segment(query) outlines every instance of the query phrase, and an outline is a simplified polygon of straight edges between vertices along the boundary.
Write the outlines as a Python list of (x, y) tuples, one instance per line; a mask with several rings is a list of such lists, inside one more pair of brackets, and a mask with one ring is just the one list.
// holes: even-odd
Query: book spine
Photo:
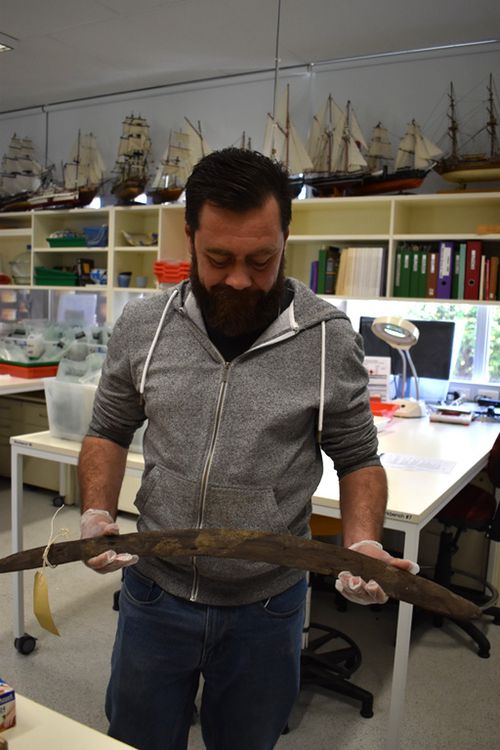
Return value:
[(436, 286), (437, 288), (438, 266), (438, 253), (434, 251), (430, 251), (428, 255), (427, 284), (427, 297), (431, 298), (435, 298), (437, 293)]
[(333, 247), (329, 247), (327, 251), (325, 279), (325, 294), (335, 294), (336, 288), (337, 276), (340, 257), (340, 252), (339, 248)]
[(318, 262), (319, 261), (315, 260), (311, 262), (310, 273), (310, 288), (313, 292), (317, 293), (318, 273)]
[(436, 297), (442, 299), (448, 299), (451, 297), (452, 287), (452, 263), (454, 251), (454, 242), (443, 241), (439, 243), (438, 264), (438, 275), (437, 282)]
[(325, 292), (326, 272), (327, 248), (320, 248), (318, 255), (318, 269), (317, 294), (324, 294)]
[(499, 277), (499, 270), (500, 258), (497, 256), (492, 256), (490, 259), (490, 270), (489, 283), (487, 293), (487, 300), (493, 300), (497, 299), (497, 289)]
[(420, 250), (417, 245), (413, 245), (411, 249), (410, 262), (410, 281), (409, 296), (415, 298), (419, 296), (419, 282)]
[(467, 241), (466, 262), (464, 291), (464, 299), (475, 300), (479, 300), (479, 288), (482, 250), (482, 241), (474, 240)]
[(401, 271), (400, 296), (403, 297), (408, 297), (410, 293), (411, 260), (411, 250), (409, 246), (405, 246), (402, 248), (401, 265)]
[(396, 248), (395, 263), (394, 277), (393, 290), (393, 297), (401, 297), (401, 269), (402, 253), (402, 249), (400, 245)]
[(459, 245), (454, 248), (453, 254), (452, 277), (452, 282), (451, 299), (459, 299), (459, 283), (460, 261), (460, 247)]
[(465, 281), (466, 262), (467, 244), (466, 242), (461, 242), (459, 245), (458, 252), (459, 256), (458, 261), (459, 265), (458, 274), (458, 284), (457, 299), (464, 299)]
[(420, 258), (419, 279), (418, 298), (425, 298), (427, 295), (427, 275), (428, 259), (429, 251), (425, 246), (421, 251)]

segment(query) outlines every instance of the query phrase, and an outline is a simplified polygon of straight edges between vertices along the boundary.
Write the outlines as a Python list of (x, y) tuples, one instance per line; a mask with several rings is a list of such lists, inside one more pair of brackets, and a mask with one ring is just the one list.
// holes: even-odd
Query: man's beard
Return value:
[(206, 325), (211, 328), (226, 336), (231, 337), (262, 331), (278, 317), (283, 296), (285, 283), (284, 266), (284, 253), (281, 260), (276, 281), (268, 292), (252, 289), (237, 290), (230, 286), (222, 283), (215, 285), (209, 289), (204, 286), (199, 276), (195, 252), (193, 247), (192, 252), (191, 287), (202, 312)]

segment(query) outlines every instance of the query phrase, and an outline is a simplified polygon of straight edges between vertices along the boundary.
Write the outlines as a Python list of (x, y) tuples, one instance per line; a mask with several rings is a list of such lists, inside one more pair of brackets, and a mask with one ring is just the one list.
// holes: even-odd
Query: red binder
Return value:
[(478, 240), (469, 240), (467, 243), (466, 262), (464, 292), (464, 299), (476, 300), (479, 299), (479, 289), (480, 273), (482, 249), (482, 243)]

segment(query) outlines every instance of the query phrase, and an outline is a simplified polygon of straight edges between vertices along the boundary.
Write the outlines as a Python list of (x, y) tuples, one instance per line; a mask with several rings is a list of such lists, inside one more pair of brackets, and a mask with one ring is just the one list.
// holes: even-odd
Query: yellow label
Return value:
[(42, 572), (36, 572), (34, 580), (33, 605), (34, 613), (41, 627), (54, 634), (59, 636), (60, 634), (53, 620), (50, 610), (48, 595), (48, 587), (46, 579)]

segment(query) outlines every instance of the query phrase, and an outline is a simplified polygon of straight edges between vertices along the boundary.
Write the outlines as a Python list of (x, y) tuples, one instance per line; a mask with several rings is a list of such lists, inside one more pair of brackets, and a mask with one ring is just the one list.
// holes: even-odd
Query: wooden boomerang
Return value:
[[(292, 535), (281, 535), (265, 532), (219, 529), (182, 529), (141, 532), (56, 543), (50, 546), (48, 558), (50, 564), (55, 565), (88, 559), (110, 549), (118, 553), (126, 552), (143, 557), (165, 558), (206, 556), (264, 562), (334, 576), (345, 569), (365, 580), (376, 580), (389, 596), (454, 619), (473, 619), (482, 616), (481, 608), (432, 581), (411, 574), (379, 560), (333, 544), (299, 538)], [(0, 573), (40, 568), (45, 547), (39, 547), (13, 554), (0, 560)]]

